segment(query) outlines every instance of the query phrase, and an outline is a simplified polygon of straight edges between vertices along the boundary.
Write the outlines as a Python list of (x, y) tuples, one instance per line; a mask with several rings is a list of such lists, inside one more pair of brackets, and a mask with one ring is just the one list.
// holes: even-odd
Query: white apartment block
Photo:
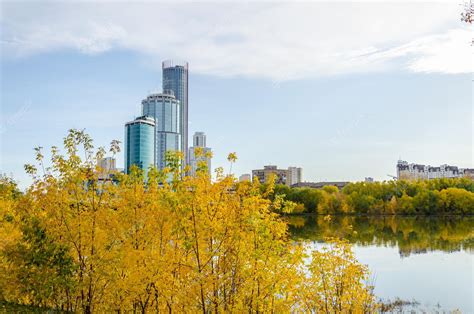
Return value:
[[(190, 174), (192, 176), (196, 176), (196, 173), (201, 162), (205, 162), (207, 166), (207, 170), (209, 175), (211, 175), (211, 159), (207, 157), (207, 152), (212, 152), (211, 148), (206, 147), (206, 136), (204, 132), (195, 132), (193, 139), (193, 146), (189, 148), (188, 157), (189, 158)], [(199, 147), (202, 151), (202, 156), (196, 157), (195, 150)]]
[(406, 162), (408, 161), (399, 160), (397, 163), (397, 179), (427, 179), (446, 178), (473, 177), (474, 169), (466, 168), (459, 168), (456, 166), (452, 166), (445, 164), (438, 166), (434, 166), (411, 163)]
[(302, 182), (302, 168), (298, 167), (288, 167), (287, 181), (287, 185), (291, 186), (294, 184), (296, 184)]

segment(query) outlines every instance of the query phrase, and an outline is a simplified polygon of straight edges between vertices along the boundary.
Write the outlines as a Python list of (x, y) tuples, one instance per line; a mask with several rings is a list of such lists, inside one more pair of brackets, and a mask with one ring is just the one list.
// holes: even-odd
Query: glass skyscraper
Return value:
[(149, 116), (153, 117), (155, 121), (154, 146), (154, 163), (157, 169), (163, 169), (166, 165), (165, 155), (166, 151), (181, 151), (182, 146), (181, 125), (181, 114), (180, 103), (174, 96), (172, 91), (166, 91), (161, 94), (152, 94), (142, 101), (142, 114), (145, 116)]
[(185, 155), (186, 160), (187, 160), (186, 156), (188, 151), (188, 62), (177, 62), (170, 60), (162, 62), (163, 77), (162, 84), (163, 91), (171, 90), (180, 104), (180, 128), (179, 132), (182, 136), (182, 140), (180, 149)]
[(153, 118), (148, 116), (143, 116), (137, 118), (134, 120), (125, 124), (125, 172), (129, 173), (130, 168), (133, 164), (144, 170), (145, 177), (148, 172), (149, 167), (154, 165), (154, 149), (155, 127), (155, 122)]

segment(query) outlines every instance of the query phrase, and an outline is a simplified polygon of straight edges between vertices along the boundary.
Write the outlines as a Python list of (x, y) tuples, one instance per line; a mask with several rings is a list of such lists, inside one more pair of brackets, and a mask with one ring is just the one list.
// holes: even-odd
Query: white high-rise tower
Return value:
[[(206, 153), (211, 152), (211, 148), (206, 147), (206, 136), (204, 132), (195, 132), (193, 139), (193, 146), (189, 148), (189, 165), (191, 168), (190, 175), (194, 177), (199, 166), (199, 162), (206, 162), (209, 175), (211, 174), (211, 159), (206, 157)], [(197, 147), (202, 148), (203, 152), (203, 156), (196, 157), (195, 151)]]

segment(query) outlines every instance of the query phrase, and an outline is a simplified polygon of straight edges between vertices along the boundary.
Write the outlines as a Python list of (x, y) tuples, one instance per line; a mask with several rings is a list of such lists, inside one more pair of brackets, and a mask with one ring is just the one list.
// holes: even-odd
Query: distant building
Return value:
[(302, 176), (302, 168), (300, 167), (288, 167), (287, 182), (288, 180), (287, 185), (291, 186), (291, 185), (299, 183), (303, 181)]
[(302, 182), (295, 184), (294, 184), (290, 187), (294, 187), (303, 188), (303, 187), (310, 188), (321, 189), (326, 186), (335, 186), (339, 189), (343, 188), (351, 182), (341, 181), (339, 182)]
[(251, 175), (249, 174), (242, 174), (239, 178), (239, 182), (248, 182), (246, 181), (250, 182), (251, 180)]
[(273, 174), (275, 177), (275, 183), (278, 184), (287, 184), (288, 169), (278, 169), (277, 166), (273, 165), (267, 165), (269, 166), (264, 166), (264, 169), (262, 169), (252, 170), (252, 176), (253, 180), (258, 179), (260, 183), (266, 183), (270, 178)]
[(370, 177), (365, 177), (365, 180), (363, 181), (370, 183), (374, 182), (374, 178)]
[(98, 165), (100, 168), (99, 176), (99, 180), (104, 180), (112, 178), (112, 177), (117, 170), (116, 166), (116, 162), (115, 158), (110, 157), (106, 157), (99, 160), (98, 161)]
[(116, 162), (115, 158), (110, 157), (107, 157), (103, 158), (98, 161), (98, 166), (99, 164), (100, 168), (108, 172), (117, 170), (116, 169)]
[(129, 174), (130, 166), (135, 165), (144, 170), (146, 175), (149, 167), (154, 165), (154, 149), (155, 127), (155, 120), (151, 117), (143, 116), (125, 124), (125, 172)]
[(438, 166), (423, 165), (423, 164), (408, 163), (407, 161), (399, 160), (396, 167), (397, 171), (397, 179), (407, 179), (411, 180), (424, 179), (449, 178), (469, 177), (473, 178), (474, 169), (470, 169), (468, 168), (464, 169), (449, 165), (445, 164)]
[(162, 63), (162, 85), (163, 91), (172, 91), (176, 99), (180, 104), (178, 117), (180, 121), (179, 125), (179, 129), (177, 133), (181, 134), (182, 138), (179, 144), (179, 150), (183, 152), (185, 156), (185, 161), (189, 160), (186, 156), (188, 152), (188, 72), (189, 64), (186, 62), (177, 62), (173, 60), (167, 60)]
[(467, 168), (463, 169), (459, 169), (462, 170), (463, 174), (463, 176), (474, 180), (474, 169), (470, 168)]
[(173, 90), (166, 90), (161, 94), (152, 94), (142, 101), (142, 112), (144, 116), (149, 116), (154, 118), (156, 125), (154, 128), (154, 164), (157, 169), (162, 169), (166, 167), (166, 162), (165, 155), (167, 151), (182, 151), (182, 142), (180, 110), (180, 102), (175, 98)]
[(267, 165), (262, 169), (252, 170), (252, 180), (258, 179), (260, 183), (264, 183), (268, 181), (271, 175), (275, 175), (275, 184), (282, 184), (290, 186), (293, 184), (296, 184), (302, 182), (302, 168), (298, 167), (290, 167), (287, 169), (279, 169), (274, 165)]
[[(189, 148), (189, 165), (191, 168), (190, 175), (195, 176), (200, 163), (205, 162), (207, 166), (208, 173), (211, 174), (211, 158), (206, 157), (207, 153), (211, 152), (211, 148), (206, 147), (206, 136), (204, 132), (196, 132), (193, 136), (193, 146)], [(202, 156), (196, 158), (196, 152), (197, 147), (202, 149)]]

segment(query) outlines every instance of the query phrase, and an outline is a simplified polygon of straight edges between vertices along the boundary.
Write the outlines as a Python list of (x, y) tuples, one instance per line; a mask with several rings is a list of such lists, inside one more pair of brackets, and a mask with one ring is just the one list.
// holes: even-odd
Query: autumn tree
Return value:
[[(36, 149), (37, 166), (26, 166), (34, 181), (23, 196), (15, 199), (10, 191), (2, 194), (2, 235), (10, 234), (0, 248), (0, 266), (7, 274), (0, 275), (1, 298), (10, 302), (85, 313), (100, 312), (251, 312), (298, 312), (306, 310), (317, 312), (364, 312), (374, 308), (372, 290), (366, 283), (367, 269), (357, 262), (346, 244), (331, 246), (319, 255), (313, 251), (311, 265), (306, 263), (306, 246), (289, 241), (287, 225), (277, 213), (294, 210), (295, 203), (270, 196), (274, 194), (274, 184), (270, 181), (263, 187), (257, 182), (238, 185), (231, 173), (218, 168), (213, 181), (204, 164), (198, 166), (196, 177), (184, 176), (181, 153), (167, 153), (167, 166), (164, 170), (149, 169), (145, 178), (143, 170), (135, 167), (126, 174), (115, 173), (104, 176), (97, 163), (107, 152), (102, 148), (95, 149), (89, 136), (82, 131), (72, 130), (64, 140), (64, 153), (54, 146), (51, 151), (51, 160), (47, 162), (41, 148)], [(118, 142), (113, 141), (109, 152), (113, 155), (119, 152)], [(344, 291), (335, 293), (330, 289), (320, 289), (328, 283)], [(320, 301), (332, 298), (337, 306), (329, 307)], [(232, 165), (238, 158), (233, 152), (228, 159)]]
[(305, 290), (307, 294), (303, 300), (305, 312), (344, 313), (368, 313), (373, 311), (374, 297), (372, 293), (372, 287), (364, 285), (369, 280), (366, 266), (357, 263), (351, 248), (347, 241), (334, 239), (329, 241), (330, 245), (325, 247), (321, 250), (312, 252), (312, 259), (309, 268), (311, 276), (305, 283)]

